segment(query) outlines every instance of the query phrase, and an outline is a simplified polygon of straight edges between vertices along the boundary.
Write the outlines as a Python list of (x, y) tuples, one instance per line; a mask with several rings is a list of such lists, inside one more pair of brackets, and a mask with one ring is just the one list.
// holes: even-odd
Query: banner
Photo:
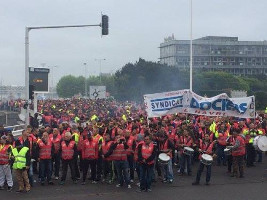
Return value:
[(211, 116), (221, 116), (223, 117), (230, 116), (242, 118), (255, 118), (255, 98), (254, 96), (238, 98), (229, 98), (225, 92), (214, 97), (208, 98), (200, 96), (189, 90), (179, 90), (175, 91), (160, 93), (150, 94), (144, 95), (144, 100), (148, 117), (158, 117), (170, 114), (180, 113), (184, 113), (200, 115)]

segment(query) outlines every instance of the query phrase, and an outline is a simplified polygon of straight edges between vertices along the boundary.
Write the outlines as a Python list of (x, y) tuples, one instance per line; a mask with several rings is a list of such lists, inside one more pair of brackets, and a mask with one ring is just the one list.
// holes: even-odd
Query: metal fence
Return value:
[(20, 120), (18, 115), (20, 114), (17, 112), (10, 112), (0, 111), (0, 125), (9, 126), (11, 126), (18, 125)]

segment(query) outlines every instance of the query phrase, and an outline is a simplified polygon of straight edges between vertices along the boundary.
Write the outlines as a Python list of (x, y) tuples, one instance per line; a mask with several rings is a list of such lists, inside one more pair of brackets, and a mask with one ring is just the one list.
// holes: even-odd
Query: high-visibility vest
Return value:
[(39, 158), (43, 160), (44, 159), (51, 159), (52, 143), (49, 139), (47, 142), (47, 144), (46, 144), (41, 140), (40, 139), (37, 143), (40, 149), (39, 156)]
[[(26, 138), (29, 140), (30, 148), (29, 146), (30, 150), (29, 148), (31, 154), (32, 152), (31, 153), (32, 149), (33, 143), (33, 138), (31, 137)], [(24, 141), (21, 135), (18, 139), (19, 140), (21, 145), (25, 144), (24, 143)]]
[(55, 139), (53, 135), (54, 134), (50, 134), (49, 136), (50, 140), (54, 145), (55, 151), (55, 153), (58, 153), (60, 148), (61, 135), (59, 133)]
[[(168, 150), (169, 148), (168, 149), (168, 144), (169, 140), (167, 139), (164, 144), (165, 145), (160, 145), (160, 150)], [(170, 154), (169, 155), (172, 159), (172, 154)]]
[(249, 141), (249, 143), (253, 143), (255, 137), (259, 135), (260, 135), (262, 134), (258, 131), (256, 130), (254, 131), (249, 131), (249, 133), (248, 133), (250, 138)]
[(69, 145), (67, 146), (65, 141), (62, 141), (61, 145), (62, 147), (62, 154), (61, 156), (63, 160), (69, 160), (73, 159), (74, 151), (75, 142), (74, 141), (70, 141)]
[(74, 120), (76, 124), (80, 119), (77, 115)]
[(89, 141), (88, 139), (87, 139), (83, 141), (82, 150), (82, 158), (85, 159), (98, 159), (98, 143), (94, 140)]
[(265, 109), (265, 113), (267, 114), (267, 106)]
[(212, 153), (213, 148), (214, 146), (214, 142), (209, 142), (207, 145), (204, 141), (203, 143), (203, 140), (200, 140), (200, 143), (199, 148), (205, 153), (211, 155)]
[(28, 147), (24, 147), (18, 152), (17, 148), (12, 149), (12, 153), (15, 158), (15, 160), (13, 164), (13, 169), (22, 169), (26, 167), (26, 155), (29, 150), (29, 148)]
[(79, 134), (75, 132), (75, 133), (72, 134), (73, 137), (74, 135), (74, 140), (77, 146), (77, 143), (78, 145), (80, 135)]
[(100, 135), (98, 134), (92, 138), (97, 142), (98, 143), (100, 142), (98, 141), (103, 141), (103, 137)]
[(99, 119), (98, 118), (98, 116), (94, 114), (91, 118), (91, 121)]
[(119, 160), (117, 161), (127, 160), (127, 154), (125, 149), (124, 148), (124, 144), (118, 144), (114, 150), (112, 154), (113, 160)]
[[(114, 142), (112, 141), (107, 141), (109, 142), (104, 141), (102, 144), (102, 153), (105, 154), (108, 152), (111, 146)], [(112, 154), (106, 158), (103, 159), (109, 161), (112, 160), (113, 160), (114, 157), (112, 155), (114, 154)]]
[(9, 163), (9, 160), (8, 149), (12, 146), (7, 144), (5, 146), (4, 144), (1, 148), (0, 146), (0, 165), (5, 165)]
[(130, 155), (134, 153), (133, 148), (134, 137), (132, 136), (131, 135), (127, 142), (127, 144), (129, 147), (130, 148), (126, 149), (127, 155)]
[[(142, 156), (144, 159), (148, 159), (152, 154), (154, 149), (154, 145), (152, 142), (148, 145), (147, 146), (144, 142), (142, 145), (142, 151), (141, 149)], [(151, 161), (146, 164), (148, 164), (150, 165), (154, 163), (154, 160)]]
[(136, 148), (134, 154), (134, 159), (137, 163), (138, 159), (138, 147), (139, 145), (143, 145), (144, 143), (144, 141), (142, 141), (138, 142), (138, 144), (136, 146)]
[(214, 121), (210, 126), (209, 128), (212, 133), (215, 133), (216, 131), (216, 123)]
[(237, 136), (235, 140), (234, 139), (234, 144), (233, 144), (234, 146), (237, 140), (238, 140), (240, 144), (240, 146), (236, 149), (232, 149), (232, 156), (241, 156), (245, 155), (246, 151), (245, 146), (245, 142), (244, 138), (240, 137), (242, 136)]
[(176, 129), (172, 129), (170, 134), (168, 129), (166, 129), (166, 133), (168, 137), (171, 141), (174, 141), (175, 139), (176, 133), (175, 135)]
[(229, 135), (230, 134), (226, 131), (225, 133), (219, 133), (217, 140), (218, 140), (218, 144), (224, 146), (226, 146), (227, 142), (226, 143), (227, 138)]

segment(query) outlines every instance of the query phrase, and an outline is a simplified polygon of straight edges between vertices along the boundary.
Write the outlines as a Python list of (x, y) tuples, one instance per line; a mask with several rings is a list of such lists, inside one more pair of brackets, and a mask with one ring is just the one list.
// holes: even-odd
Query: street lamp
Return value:
[(52, 73), (51, 74), (51, 85), (52, 99), (54, 98), (54, 90), (55, 92), (54, 87), (54, 68), (58, 68), (60, 66), (55, 65), (57, 66), (51, 66), (47, 68), (50, 68)]
[(85, 70), (85, 86), (84, 84), (85, 88), (85, 92), (84, 90), (85, 96), (86, 99), (87, 95), (87, 65), (86, 67), (87, 63), (83, 63)]
[(192, 4), (192, 0), (190, 0), (190, 4), (191, 16), (190, 31), (190, 91), (191, 93), (193, 89), (192, 86), (192, 70), (193, 66), (192, 68), (193, 62), (193, 52), (192, 45), (193, 47), (192, 42), (192, 16), (193, 8), (192, 10), (193, 5)]
[(101, 65), (102, 61), (103, 61), (107, 60), (104, 58), (100, 58), (102, 59), (95, 59), (95, 61), (98, 61), (100, 66), (100, 75), (99, 73), (100, 84), (102, 82), (101, 79)]

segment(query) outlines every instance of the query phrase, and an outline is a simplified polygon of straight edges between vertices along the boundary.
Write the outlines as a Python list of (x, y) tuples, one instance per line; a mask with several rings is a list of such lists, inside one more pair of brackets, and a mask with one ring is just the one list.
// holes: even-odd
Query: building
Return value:
[[(210, 36), (205, 37), (193, 40), (193, 69), (200, 69), (204, 70), (211, 71), (219, 70), (231, 73), (237, 75), (246, 75), (267, 74), (267, 41), (239, 41), (237, 37), (230, 37)], [(180, 68), (189, 69), (190, 61), (190, 40), (176, 40), (173, 35), (172, 37), (164, 38), (164, 42), (160, 44), (160, 64), (166, 64), (172, 66), (176, 66)]]
[[(24, 86), (8, 86), (0, 85), (0, 101), (5, 100), (26, 99), (25, 98), (25, 91)], [(57, 93), (56, 88), (54, 88), (50, 87), (49, 90), (51, 92), (47, 92), (43, 93), (38, 92), (37, 98), (40, 99), (58, 99), (58, 97)]]

